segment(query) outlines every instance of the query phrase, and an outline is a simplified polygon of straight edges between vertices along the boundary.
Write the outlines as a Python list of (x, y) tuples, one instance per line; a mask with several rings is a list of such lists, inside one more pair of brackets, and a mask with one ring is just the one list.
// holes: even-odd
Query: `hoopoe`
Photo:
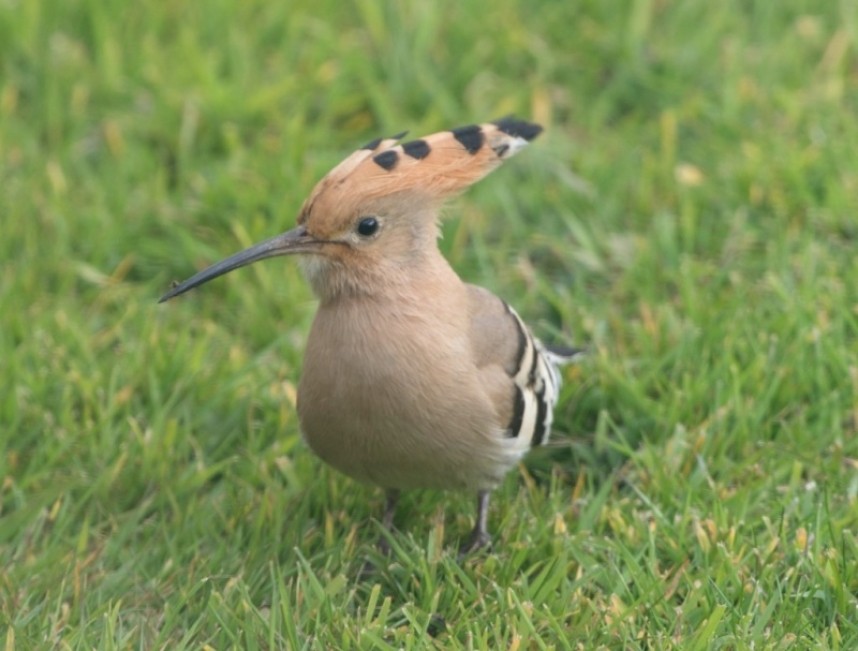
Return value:
[[(462, 282), (438, 249), (439, 209), (444, 200), (464, 190), (518, 152), (542, 131), (541, 126), (507, 117), (491, 123), (463, 127), (398, 144), (403, 135), (374, 140), (347, 157), (320, 181), (301, 208), (295, 228), (255, 245), (205, 269), (168, 291), (159, 301), (166, 301), (225, 273), (266, 258), (298, 253), (319, 305), (307, 342), (296, 404), (302, 433), (310, 448), (329, 465), (357, 480), (379, 486), (387, 492), (382, 524), (389, 532), (401, 490), (422, 488), (474, 490), (478, 497), (476, 524), (461, 551), (466, 553), (491, 543), (487, 527), (489, 493), (531, 447), (547, 442), (560, 386), (559, 365), (574, 358), (575, 349), (549, 348), (536, 339), (513, 308), (484, 288)], [(388, 548), (384, 535), (379, 546)]]

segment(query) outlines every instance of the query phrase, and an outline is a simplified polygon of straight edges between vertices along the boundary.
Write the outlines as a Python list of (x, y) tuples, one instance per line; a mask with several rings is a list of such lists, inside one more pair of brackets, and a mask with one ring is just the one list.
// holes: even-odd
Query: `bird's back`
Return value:
[(484, 375), (494, 375), (490, 384), (498, 387), (494, 401), (500, 422), (506, 422), (505, 435), (510, 438), (518, 439), (529, 448), (546, 442), (550, 433), (553, 411), (558, 398), (561, 381), (558, 366), (571, 361), (580, 352), (575, 349), (550, 351), (538, 340), (511, 306), (483, 288), (469, 285), (468, 290), (471, 316), (470, 331), (474, 362)]

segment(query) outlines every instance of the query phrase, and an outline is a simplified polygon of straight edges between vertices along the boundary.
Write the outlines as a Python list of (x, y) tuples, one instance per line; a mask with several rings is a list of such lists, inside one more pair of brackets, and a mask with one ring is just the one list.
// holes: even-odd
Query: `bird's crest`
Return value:
[(542, 131), (542, 126), (512, 118), (506, 118), (488, 123), (462, 127), (397, 144), (405, 134), (372, 141), (346, 158), (319, 182), (303, 206), (298, 219), (299, 224), (306, 222), (312, 214), (314, 221), (325, 220), (326, 214), (342, 214), (343, 208), (359, 199), (363, 202), (407, 193), (410, 199), (435, 204), (462, 191), (485, 176), (523, 148)]

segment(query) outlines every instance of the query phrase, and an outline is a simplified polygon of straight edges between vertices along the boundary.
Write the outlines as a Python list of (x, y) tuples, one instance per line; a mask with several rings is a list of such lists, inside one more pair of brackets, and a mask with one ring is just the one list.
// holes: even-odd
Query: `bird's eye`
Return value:
[(374, 217), (364, 217), (358, 222), (357, 229), (358, 234), (364, 237), (368, 237), (374, 235), (377, 231), (379, 227), (379, 221)]

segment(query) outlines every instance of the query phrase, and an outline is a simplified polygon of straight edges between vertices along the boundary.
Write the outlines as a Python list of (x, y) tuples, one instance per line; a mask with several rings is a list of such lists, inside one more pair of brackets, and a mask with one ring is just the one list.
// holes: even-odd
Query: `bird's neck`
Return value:
[(398, 300), (440, 290), (451, 283), (461, 284), (460, 280), (437, 248), (433, 247), (401, 259), (387, 259), (364, 265), (354, 265), (342, 260), (324, 258), (320, 256), (308, 256), (301, 262), (304, 273), (314, 292), (323, 304), (352, 299), (385, 299)]

